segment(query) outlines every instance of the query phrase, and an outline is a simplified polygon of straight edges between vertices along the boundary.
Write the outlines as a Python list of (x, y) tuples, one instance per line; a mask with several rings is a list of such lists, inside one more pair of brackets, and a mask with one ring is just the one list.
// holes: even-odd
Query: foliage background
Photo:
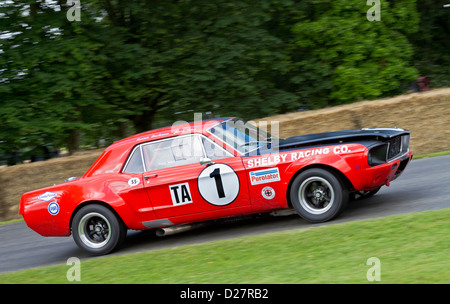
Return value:
[(23, 158), (33, 148), (49, 143), (73, 152), (85, 147), (106, 145), (120, 138), (179, 120), (192, 120), (194, 111), (223, 116), (239, 116), (250, 119), (304, 109), (312, 109), (395, 95), (407, 91), (419, 74), (430, 77), (432, 87), (450, 86), (450, 9), (442, 8), (446, 0), (381, 0), (381, 20), (369, 22), (366, 15), (371, 6), (362, 0), (310, 0), (306, 1), (272, 0), (247, 1), (241, 0), (169, 0), (165, 1), (131, 0), (81, 0), (80, 22), (67, 20), (67, 11), (73, 7), (63, 0), (1, 0), (0, 6), (0, 152), (4, 158), (17, 151)]

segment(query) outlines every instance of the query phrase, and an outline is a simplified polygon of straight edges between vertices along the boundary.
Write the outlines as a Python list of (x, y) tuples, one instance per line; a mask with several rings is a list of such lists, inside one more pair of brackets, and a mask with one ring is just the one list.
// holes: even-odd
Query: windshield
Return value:
[(232, 119), (234, 120), (229, 120), (213, 127), (209, 129), (209, 132), (223, 141), (241, 154), (245, 154), (262, 146), (265, 145), (273, 139), (271, 135), (264, 130), (256, 127), (254, 123), (246, 122), (241, 119)]

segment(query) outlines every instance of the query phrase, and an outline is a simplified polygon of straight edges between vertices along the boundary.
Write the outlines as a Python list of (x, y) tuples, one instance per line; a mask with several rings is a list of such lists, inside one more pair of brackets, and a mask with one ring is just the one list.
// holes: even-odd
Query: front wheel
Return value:
[(326, 170), (318, 168), (313, 168), (300, 173), (293, 181), (290, 191), (290, 197), (293, 207), (301, 217), (310, 222), (324, 222), (335, 218), (347, 205), (349, 196), (347, 188), (343, 184), (334, 174)]
[(75, 215), (72, 222), (72, 232), (75, 243), (82, 249), (94, 255), (101, 255), (108, 254), (119, 246), (126, 237), (127, 229), (120, 219), (112, 211), (105, 207), (100, 205), (87, 205), (79, 210)]

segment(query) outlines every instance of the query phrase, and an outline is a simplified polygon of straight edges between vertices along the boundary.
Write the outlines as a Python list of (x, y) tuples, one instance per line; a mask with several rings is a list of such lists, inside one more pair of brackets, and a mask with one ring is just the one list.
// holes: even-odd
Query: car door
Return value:
[[(222, 152), (222, 157), (217, 157), (213, 154), (209, 153), (214, 159), (201, 164), (200, 160), (204, 159), (214, 143), (199, 134), (191, 134), (160, 140), (142, 145), (142, 151), (145, 167), (143, 175), (144, 186), (158, 219), (193, 214), (198, 214), (198, 219), (208, 218), (212, 212), (235, 207), (250, 206), (245, 168), (240, 157), (234, 157), (230, 153)], [(217, 145), (216, 149), (223, 149)]]

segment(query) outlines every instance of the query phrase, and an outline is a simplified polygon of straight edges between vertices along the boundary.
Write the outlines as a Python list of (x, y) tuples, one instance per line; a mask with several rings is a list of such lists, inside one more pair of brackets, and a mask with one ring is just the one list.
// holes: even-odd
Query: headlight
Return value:
[(369, 152), (368, 158), (368, 162), (370, 166), (375, 166), (383, 164), (387, 162), (387, 153), (388, 145), (389, 144), (386, 143), (379, 145), (370, 149)]
[(402, 154), (407, 153), (409, 150), (410, 135), (409, 134), (407, 135), (403, 135), (402, 138)]

